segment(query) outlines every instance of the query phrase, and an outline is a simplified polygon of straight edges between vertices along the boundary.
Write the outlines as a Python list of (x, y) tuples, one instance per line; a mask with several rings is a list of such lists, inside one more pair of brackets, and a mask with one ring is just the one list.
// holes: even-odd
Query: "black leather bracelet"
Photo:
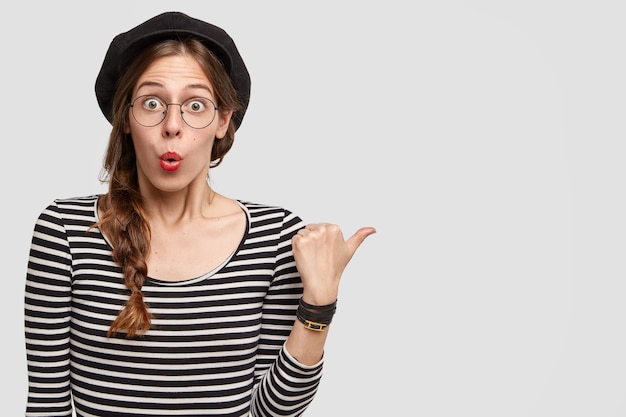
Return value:
[(296, 316), (297, 318), (307, 329), (317, 331), (323, 331), (330, 324), (321, 323), (305, 319), (301, 315), (297, 313)]
[(318, 331), (322, 331), (331, 323), (335, 313), (337, 301), (328, 305), (320, 306), (312, 305), (304, 302), (301, 297), (296, 313), (297, 319), (308, 329)]
[(326, 310), (335, 309), (337, 304), (337, 300), (330, 304), (326, 305), (319, 306), (310, 304), (305, 302), (301, 297), (300, 299), (300, 305), (307, 309), (315, 311)]

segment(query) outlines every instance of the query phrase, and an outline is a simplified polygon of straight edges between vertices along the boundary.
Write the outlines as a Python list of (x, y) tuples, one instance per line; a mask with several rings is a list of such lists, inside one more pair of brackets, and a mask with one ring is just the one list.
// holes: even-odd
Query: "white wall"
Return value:
[(29, 242), (36, 215), (54, 198), (104, 192), (98, 177), (109, 126), (98, 110), (92, 87), (110, 38), (159, 12), (176, 9), (216, 23), (232, 34), (249, 67), (253, 82), (251, 105), (232, 152), (212, 175), (215, 189), (232, 197), (287, 206), (309, 222), (326, 221), (340, 224), (347, 235), (368, 224), (379, 230), (363, 244), (344, 275), (337, 314), (327, 348), (325, 374), (320, 391), (306, 416), (386, 416), (577, 417), (626, 415), (625, 265), (626, 235), (624, 184), (626, 74), (624, 9), (620, 1), (465, 1), (413, 2), (171, 1), (17, 2), (4, 7), (1, 30), (3, 76), (0, 80), (3, 161), (1, 165), (4, 275), (3, 328), (3, 415), (23, 415), (26, 398), (26, 374), (22, 314), (23, 290)]

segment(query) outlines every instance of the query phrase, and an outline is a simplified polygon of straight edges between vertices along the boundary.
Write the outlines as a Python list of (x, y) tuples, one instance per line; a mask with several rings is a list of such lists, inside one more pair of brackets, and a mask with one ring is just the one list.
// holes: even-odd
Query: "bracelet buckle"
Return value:
[(307, 329), (313, 330), (316, 331), (323, 331), (328, 325), (329, 324), (325, 324), (308, 320), (304, 319), (305, 320), (301, 320), (301, 321)]

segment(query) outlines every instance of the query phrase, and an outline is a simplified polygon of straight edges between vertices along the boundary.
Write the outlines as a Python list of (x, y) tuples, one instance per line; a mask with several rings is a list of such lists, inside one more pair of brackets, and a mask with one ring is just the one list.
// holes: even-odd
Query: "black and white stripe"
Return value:
[(248, 228), (238, 249), (223, 266), (200, 277), (181, 282), (169, 282), (147, 279), (143, 288), (145, 298), (154, 316), (153, 327), (145, 336), (129, 340), (122, 336), (107, 338), (107, 330), (128, 297), (120, 269), (112, 260), (110, 247), (98, 230), (89, 228), (96, 220), (97, 195), (80, 198), (57, 200), (41, 213), (35, 226), (28, 266), (25, 296), (25, 330), (28, 366), (29, 391), (26, 416), (70, 416), (74, 407), (78, 416), (287, 416), (300, 416), (315, 395), (321, 375), (322, 363), (309, 367), (301, 365), (282, 348), (290, 331), (302, 286), (291, 251), (290, 237), (304, 225), (301, 219), (285, 209), (240, 201), (248, 217)]

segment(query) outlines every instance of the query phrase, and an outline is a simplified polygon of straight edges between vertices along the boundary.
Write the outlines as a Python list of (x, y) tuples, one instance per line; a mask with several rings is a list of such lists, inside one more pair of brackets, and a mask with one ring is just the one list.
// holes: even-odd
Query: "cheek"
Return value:
[(149, 145), (148, 141), (144, 140), (141, 135), (138, 135), (136, 131), (135, 134), (130, 134), (133, 147), (135, 151), (136, 157), (139, 158), (147, 152), (146, 150), (149, 146)]

